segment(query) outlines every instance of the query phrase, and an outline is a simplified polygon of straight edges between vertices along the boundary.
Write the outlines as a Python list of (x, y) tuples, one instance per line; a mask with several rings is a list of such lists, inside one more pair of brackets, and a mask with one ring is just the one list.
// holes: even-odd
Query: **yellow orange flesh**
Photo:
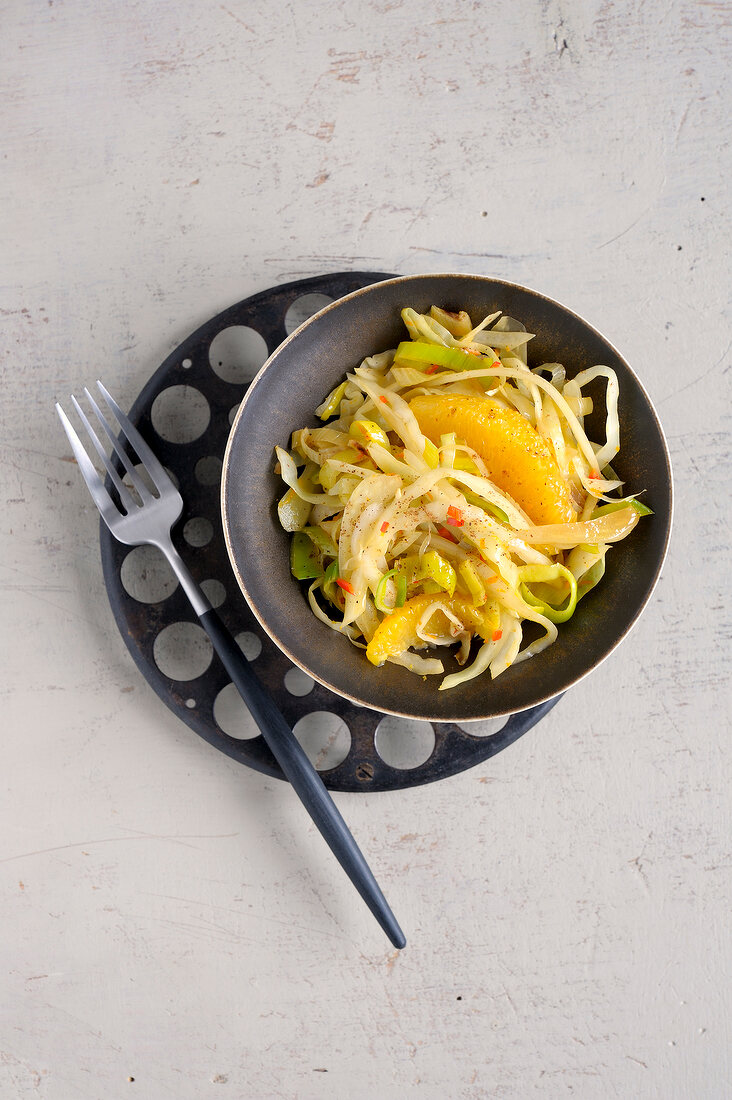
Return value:
[(548, 446), (531, 424), (517, 410), (505, 408), (488, 398), (456, 394), (420, 395), (412, 399), (409, 406), (416, 417), (422, 432), (435, 443), (439, 443), (441, 435), (453, 432), (481, 456), (494, 484), (513, 499), (527, 514), (533, 522), (540, 525), (573, 522), (577, 517), (569, 489)]
[[(402, 607), (395, 610), (383, 619), (367, 646), (366, 655), (370, 662), (378, 666), (391, 656), (396, 656), (411, 647), (422, 647), (426, 644), (416, 633), (420, 619), (430, 604), (441, 598), (434, 595), (418, 595), (406, 601)], [(449, 598), (445, 595), (444, 602), (469, 631), (477, 633), (487, 641), (491, 639), (493, 631), (497, 628), (499, 619), (497, 606), (490, 601), (479, 609), (457, 596)], [(441, 610), (434, 613), (429, 622), (429, 629), (437, 635), (449, 635), (452, 624)]]

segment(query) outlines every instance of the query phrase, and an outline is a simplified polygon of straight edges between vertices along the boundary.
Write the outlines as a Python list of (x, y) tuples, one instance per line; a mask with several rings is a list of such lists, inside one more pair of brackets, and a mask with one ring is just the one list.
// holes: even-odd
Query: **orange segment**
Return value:
[(419, 395), (410, 402), (410, 408), (416, 417), (422, 432), (435, 443), (439, 443), (440, 435), (453, 432), (480, 455), (485, 463), (491, 481), (514, 500), (537, 525), (573, 522), (577, 518), (569, 487), (563, 478), (548, 446), (531, 424), (516, 410), (503, 407), (488, 398), (456, 394)]
[[(404, 605), (384, 618), (375, 632), (366, 649), (367, 659), (376, 666), (381, 665), (389, 656), (396, 656), (411, 647), (424, 647), (425, 643), (416, 633), (419, 620), (425, 611), (437, 598), (433, 595), (418, 595), (406, 601)], [(478, 608), (457, 596), (443, 600), (465, 627), (489, 641), (499, 622), (498, 606), (490, 602)], [(439, 635), (444, 635), (450, 632), (451, 623), (442, 611), (437, 610), (430, 620), (430, 630)]]

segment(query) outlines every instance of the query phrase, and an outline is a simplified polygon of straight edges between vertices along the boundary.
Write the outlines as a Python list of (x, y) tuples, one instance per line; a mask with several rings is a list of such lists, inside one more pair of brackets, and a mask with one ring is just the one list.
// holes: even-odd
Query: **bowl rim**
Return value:
[[(261, 366), (249, 385), (231, 425), (223, 458), (220, 498), (223, 533), (231, 567), (249, 607), (267, 635), (294, 665), (336, 695), (358, 706), (397, 717), (443, 724), (456, 720), (463, 725), (518, 713), (543, 704), (575, 686), (603, 664), (634, 629), (649, 603), (659, 581), (668, 553), (673, 526), (675, 499), (673, 472), (667, 438), (655, 406), (640, 378), (625, 357), (603, 333), (581, 315), (555, 298), (524, 284), (501, 278), (465, 272), (444, 271), (397, 275), (356, 289), (330, 302), (301, 324), (278, 345)], [(605, 653), (567, 683), (519, 708), (504, 708), (475, 718), (461, 717), (453, 719), (442, 716), (416, 715), (410, 711), (383, 707), (345, 691), (322, 677), (291, 650), (287, 644), (272, 631), (249, 590), (239, 570), (233, 547), (227, 511), (227, 505), (231, 451), (238, 426), (255, 388), (282, 352), (308, 328), (337, 307), (383, 287), (425, 279), (463, 279), (506, 287), (531, 294), (572, 317), (601, 340), (618, 358), (631, 375), (646, 401), (661, 440), (668, 481), (668, 510), (663, 545), (649, 586), (630, 623), (614, 640)]]

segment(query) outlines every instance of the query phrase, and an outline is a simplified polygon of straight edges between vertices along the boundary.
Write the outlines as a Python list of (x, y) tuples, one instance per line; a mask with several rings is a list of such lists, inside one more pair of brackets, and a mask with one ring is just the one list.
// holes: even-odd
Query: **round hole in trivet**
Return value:
[(222, 730), (231, 737), (241, 740), (248, 740), (258, 736), (260, 731), (233, 683), (229, 683), (218, 694), (214, 702), (213, 711), (215, 721)]
[(209, 520), (204, 517), (196, 516), (187, 521), (183, 529), (183, 537), (188, 544), (193, 547), (201, 547), (207, 545), (211, 540), (213, 536), (213, 526)]
[(217, 608), (221, 606), (226, 599), (226, 589), (222, 582), (216, 579), (211, 578), (203, 581), (200, 586), (213, 608)]
[(462, 724), (458, 724), (460, 729), (469, 734), (476, 737), (487, 737), (495, 735), (505, 726), (509, 719), (509, 716), (504, 716), (496, 718)]
[(229, 425), (233, 425), (238, 410), (241, 403), (240, 402), (231, 407), (228, 416)]
[(286, 689), (293, 695), (299, 697), (305, 696), (313, 690), (314, 682), (311, 677), (299, 668), (293, 666), (285, 674), (284, 681)]
[(350, 750), (351, 742), (350, 732), (345, 722), (337, 715), (329, 712), (317, 711), (306, 715), (295, 724), (293, 731), (311, 762), (318, 771), (327, 771), (339, 765), (347, 756)]
[(262, 643), (260, 638), (254, 633), (250, 631), (243, 631), (234, 638), (248, 661), (253, 661), (260, 655), (262, 648)]
[(192, 622), (180, 621), (167, 626), (156, 636), (153, 647), (153, 654), (155, 662), (163, 674), (177, 681), (186, 681), (194, 679), (203, 674), (211, 662), (213, 651), (212, 645), (203, 628)]
[(327, 295), (316, 293), (311, 293), (300, 296), (293, 301), (286, 312), (284, 326), (288, 336), (313, 315), (332, 303), (333, 299)]
[(137, 601), (150, 604), (157, 603), (167, 598), (177, 587), (178, 581), (169, 563), (157, 547), (142, 545), (131, 550), (123, 560), (120, 570), (120, 578), (123, 586), (128, 594)]
[(235, 384), (243, 384), (251, 381), (268, 356), (267, 345), (260, 333), (250, 327), (242, 325), (234, 325), (224, 329), (213, 338), (209, 348), (209, 362), (215, 373), (225, 381)]
[(194, 709), (197, 704), (195, 699), (191, 697), (185, 700), (185, 706), (189, 709)]
[(194, 441), (206, 430), (210, 419), (210, 409), (208, 401), (197, 388), (186, 385), (174, 385), (163, 390), (155, 399), (151, 408), (151, 417), (153, 426), (158, 434), (165, 440), (177, 444), (185, 444)]
[(184, 369), (189, 369), (192, 365), (192, 360), (189, 358), (183, 358), (181, 365)]
[(216, 456), (210, 455), (202, 458), (197, 462), (194, 468), (195, 477), (201, 485), (208, 486), (219, 485), (221, 480), (222, 462), (220, 458)]
[(387, 715), (380, 720), (374, 738), (375, 747), (378, 754), (385, 763), (397, 769), (408, 770), (419, 766), (428, 760), (434, 749), (435, 743), (435, 732), (430, 722)]

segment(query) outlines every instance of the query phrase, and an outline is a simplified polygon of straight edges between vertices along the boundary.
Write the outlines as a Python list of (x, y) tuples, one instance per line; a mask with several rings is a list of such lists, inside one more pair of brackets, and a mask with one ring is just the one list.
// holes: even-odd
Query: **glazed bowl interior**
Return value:
[[(347, 295), (310, 319), (274, 352), (252, 383), (233, 425), (224, 461), (222, 504), (224, 530), (230, 559), (242, 591), (265, 630), (292, 661), (328, 688), (365, 706), (381, 711), (440, 722), (467, 722), (521, 711), (563, 692), (597, 666), (625, 637), (649, 598), (659, 574), (670, 534), (672, 499), (670, 466), (662, 429), (642, 385), (618, 351), (589, 324), (558, 303), (517, 284), (472, 275), (430, 274), (390, 279)], [(621, 451), (613, 466), (629, 491), (645, 490), (643, 498), (655, 512), (608, 554), (606, 576), (579, 606), (572, 619), (560, 627), (558, 641), (533, 659), (510, 668), (493, 681), (485, 674), (450, 691), (439, 692), (440, 676), (423, 678), (390, 663), (377, 669), (368, 663), (363, 652), (315, 618), (308, 606), (305, 587), (292, 577), (289, 566), (289, 536), (279, 525), (275, 503), (286, 489), (274, 473), (274, 445), (289, 446), (292, 430), (320, 423), (313, 411), (335, 385), (368, 355), (394, 347), (406, 334), (399, 312), (407, 305), (425, 313), (434, 303), (450, 310), (466, 309), (475, 322), (496, 309), (522, 321), (535, 336), (528, 345), (530, 367), (546, 362), (563, 362), (569, 376), (600, 362), (616, 370), (620, 384)], [(604, 440), (604, 386), (585, 391), (596, 397), (596, 412), (585, 421), (590, 439)], [(446, 672), (458, 668), (449, 655), (444, 661)]]

